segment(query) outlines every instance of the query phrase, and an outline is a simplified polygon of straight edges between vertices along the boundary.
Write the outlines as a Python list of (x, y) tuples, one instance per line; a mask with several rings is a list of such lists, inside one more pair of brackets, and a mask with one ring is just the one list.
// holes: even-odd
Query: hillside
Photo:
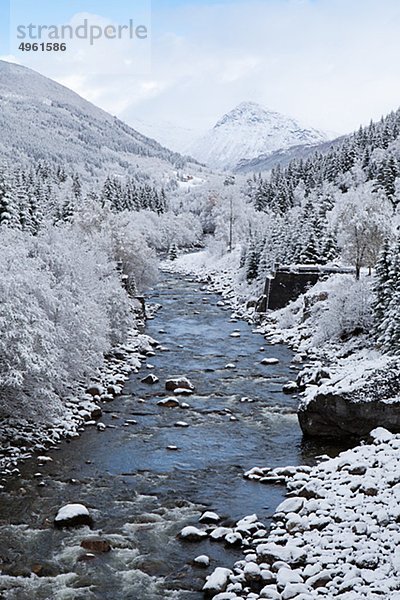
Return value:
[(27, 68), (5, 62), (0, 60), (0, 157), (7, 160), (26, 162), (43, 160), (55, 163), (60, 162), (67, 166), (69, 165), (86, 177), (113, 174), (133, 175), (140, 171), (152, 177), (158, 177), (165, 172), (172, 172), (175, 167), (181, 168), (185, 163), (181, 156), (163, 147), (156, 141), (146, 137), (63, 86)]

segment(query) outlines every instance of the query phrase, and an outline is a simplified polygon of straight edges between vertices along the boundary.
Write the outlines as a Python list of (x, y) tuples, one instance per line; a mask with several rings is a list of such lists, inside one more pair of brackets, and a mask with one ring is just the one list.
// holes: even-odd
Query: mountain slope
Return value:
[(296, 120), (276, 112), (270, 111), (253, 102), (243, 102), (219, 120), (212, 130), (188, 148), (188, 153), (198, 160), (210, 166), (225, 169), (234, 169), (240, 161), (254, 159), (296, 146), (313, 145), (328, 141), (328, 136), (324, 133), (315, 129), (304, 127)]
[(286, 150), (279, 150), (268, 155), (262, 155), (254, 159), (244, 159), (239, 162), (234, 169), (235, 173), (242, 174), (267, 172), (277, 166), (286, 167), (292, 160), (304, 160), (318, 152), (324, 154), (342, 143), (346, 138), (346, 136), (341, 136), (329, 141), (311, 145), (300, 145), (291, 147)]
[(140, 170), (152, 176), (161, 169), (170, 170), (177, 164), (181, 167), (183, 159), (180, 155), (162, 147), (159, 143), (142, 135), (119, 120), (100, 109), (65, 87), (27, 68), (5, 62), (0, 60), (0, 158), (14, 161), (39, 160), (58, 161), (69, 164), (84, 175), (104, 177), (107, 173), (118, 174), (133, 174)]

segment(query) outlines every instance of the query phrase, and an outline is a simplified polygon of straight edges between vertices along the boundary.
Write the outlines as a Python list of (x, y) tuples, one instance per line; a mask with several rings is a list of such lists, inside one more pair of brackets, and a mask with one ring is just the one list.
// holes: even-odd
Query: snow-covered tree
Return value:
[(336, 205), (329, 215), (332, 227), (338, 231), (338, 243), (342, 250), (343, 257), (351, 262), (356, 270), (356, 278), (359, 279), (361, 267), (365, 266), (372, 267), (376, 262), (384, 240), (389, 234), (391, 227), (391, 219), (393, 215), (393, 211), (389, 201), (375, 193), (370, 183), (350, 190), (344, 194), (340, 194), (337, 198)]

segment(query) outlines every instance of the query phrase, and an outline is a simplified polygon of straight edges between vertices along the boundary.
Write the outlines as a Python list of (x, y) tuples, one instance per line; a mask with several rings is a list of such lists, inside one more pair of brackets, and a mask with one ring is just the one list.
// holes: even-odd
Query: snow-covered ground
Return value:
[[(379, 428), (371, 432), (372, 443), (341, 453), (337, 458), (325, 460), (313, 468), (287, 468), (285, 477), (290, 496), (277, 507), (271, 531), (267, 534), (255, 516), (247, 517), (249, 524), (243, 543), (243, 559), (237, 562), (231, 570), (216, 570), (205, 585), (205, 591), (212, 589), (214, 600), (262, 599), (279, 600), (309, 600), (319, 598), (340, 598), (344, 600), (398, 600), (400, 596), (400, 469), (400, 436)], [(263, 479), (263, 469), (256, 468), (247, 473), (247, 477), (256, 480)]]

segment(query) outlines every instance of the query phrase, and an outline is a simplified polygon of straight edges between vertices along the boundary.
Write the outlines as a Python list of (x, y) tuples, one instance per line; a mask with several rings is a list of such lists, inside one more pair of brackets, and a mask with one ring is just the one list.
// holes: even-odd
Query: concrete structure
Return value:
[(300, 296), (321, 279), (332, 274), (355, 274), (355, 269), (351, 267), (315, 265), (289, 265), (278, 267), (274, 273), (266, 279), (264, 293), (258, 302), (256, 311), (260, 313), (270, 310), (274, 310), (282, 308)]

